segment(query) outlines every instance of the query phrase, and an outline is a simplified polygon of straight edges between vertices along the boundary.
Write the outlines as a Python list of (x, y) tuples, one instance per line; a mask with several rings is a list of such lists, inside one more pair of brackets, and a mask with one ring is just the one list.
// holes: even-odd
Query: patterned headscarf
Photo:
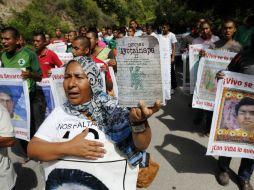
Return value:
[[(91, 58), (87, 57), (77, 57), (73, 59), (78, 62), (83, 68), (84, 72), (87, 76), (89, 82), (93, 93), (93, 97), (90, 101), (80, 105), (71, 105), (68, 100), (63, 106), (65, 111), (69, 114), (77, 116), (81, 118), (87, 119), (91, 116), (101, 130), (114, 142), (115, 142), (120, 151), (124, 153), (127, 157), (130, 164), (134, 166), (138, 164), (142, 161), (143, 152), (137, 150), (133, 142), (132, 137), (131, 130), (129, 126), (129, 111), (127, 108), (123, 108), (117, 105), (117, 98), (109, 96), (103, 91), (103, 87), (102, 83), (103, 81), (98, 68)], [(86, 112), (88, 116), (81, 114)], [(73, 61), (72, 59), (69, 63)]]

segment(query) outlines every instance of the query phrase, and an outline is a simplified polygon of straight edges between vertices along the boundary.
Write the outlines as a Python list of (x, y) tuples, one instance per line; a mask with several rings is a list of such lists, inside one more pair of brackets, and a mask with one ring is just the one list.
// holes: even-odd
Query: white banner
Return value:
[(71, 53), (63, 53), (55, 52), (61, 61), (62, 61), (63, 65), (67, 64), (69, 61), (73, 59), (73, 54)]
[(23, 80), (21, 76), (21, 70), (19, 69), (7, 68), (1, 68), (0, 71), (0, 103), (7, 109), (10, 114), (11, 118), (11, 121), (14, 127), (15, 137), (21, 139), (29, 141), (30, 139), (30, 105), (28, 87), (27, 81)]
[(65, 92), (63, 86), (64, 75), (65, 67), (60, 67), (62, 68), (57, 68), (51, 69), (52, 73), (50, 77), (51, 78), (53, 82), (52, 83), (52, 88), (53, 96), (55, 104), (55, 106), (60, 106), (64, 103), (66, 102), (67, 98), (65, 94)]
[(224, 72), (225, 76), (224, 80), (220, 80), (217, 88), (215, 104), (211, 130), (207, 152), (207, 155), (216, 155), (232, 157), (243, 157), (247, 158), (254, 159), (254, 87), (253, 83), (254, 79), (254, 76), (230, 72)]
[(137, 106), (140, 100), (144, 100), (147, 106), (152, 106), (157, 98), (164, 104), (163, 88), (162, 79), (162, 70), (160, 60), (160, 56), (159, 45), (158, 41), (155, 37), (149, 36), (147, 37), (128, 37), (122, 38), (117, 40), (117, 79), (119, 100), (119, 104), (123, 106), (133, 107)]
[(47, 48), (55, 52), (56, 53), (66, 53), (67, 47), (67, 45), (63, 42), (59, 42), (61, 43), (56, 43), (52, 44), (52, 43), (47, 46)]

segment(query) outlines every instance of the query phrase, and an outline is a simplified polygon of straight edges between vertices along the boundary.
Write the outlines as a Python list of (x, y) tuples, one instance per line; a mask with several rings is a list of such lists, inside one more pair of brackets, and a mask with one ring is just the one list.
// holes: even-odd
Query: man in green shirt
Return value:
[(18, 31), (14, 28), (10, 27), (7, 27), (2, 30), (1, 34), (4, 51), (1, 57), (2, 65), (2, 67), (9, 68), (25, 68), (26, 70), (21, 72), (24, 79), (28, 79), (29, 91), (30, 92), (34, 92), (35, 90), (35, 85), (36, 81), (40, 81), (42, 73), (39, 64), (36, 54), (31, 50), (25, 47), (21, 47), (20, 42), (20, 35)]
[[(6, 27), (1, 31), (1, 35), (2, 43), (4, 51), (1, 57), (2, 67), (9, 68), (19, 68), (23, 69), (22, 74), (23, 79), (27, 80), (29, 89), (31, 117), (31, 121), (30, 132), (32, 138), (36, 130), (43, 121), (44, 119), (44, 115), (42, 111), (44, 106), (44, 99), (41, 91), (36, 90), (36, 82), (41, 81), (42, 77), (42, 73), (36, 54), (31, 50), (25, 47), (22, 47), (20, 43), (20, 34), (18, 30), (12, 27)], [(26, 153), (26, 143), (21, 143), (25, 151)]]

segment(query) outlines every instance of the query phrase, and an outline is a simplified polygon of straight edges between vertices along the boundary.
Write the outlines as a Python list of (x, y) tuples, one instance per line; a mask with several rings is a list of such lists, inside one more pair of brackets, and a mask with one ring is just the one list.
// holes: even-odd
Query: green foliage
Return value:
[(157, 6), (158, 2), (157, 0), (127, 0), (129, 1), (123, 0), (114, 0), (116, 1), (110, 0), (96, 0), (96, 1), (98, 5), (102, 10), (104, 12), (109, 15), (113, 17), (116, 24), (120, 25), (124, 25), (127, 24), (130, 19), (134, 19), (143, 24), (147, 22), (151, 22), (151, 21), (155, 20), (155, 7)]
[(6, 24), (13, 26), (19, 29), (26, 39), (27, 40), (31, 40), (32, 34), (35, 31), (45, 31), (54, 36), (54, 31), (56, 27), (60, 27), (65, 32), (71, 29), (77, 29), (80, 25), (91, 26), (111, 26), (116, 25), (120, 26), (127, 25), (130, 19), (135, 19), (141, 24), (154, 22), (158, 25), (165, 21), (174, 26), (190, 25), (195, 23), (200, 18), (204, 18), (210, 21), (214, 24), (214, 28), (218, 30), (220, 24), (223, 19), (228, 18), (234, 19), (240, 23), (247, 14), (253, 13), (254, 9), (254, 4), (250, 4), (248, 0), (223, 0), (225, 1), (217, 0), (52, 0), (31, 0), (32, 3), (21, 13), (15, 13), (13, 18), (9, 20)]
[(237, 23), (242, 23), (243, 18), (248, 15), (253, 14), (254, 10), (254, 3), (250, 4), (248, 0), (233, 0), (235, 1), (227, 0), (222, 0), (224, 1), (218, 0), (158, 0), (158, 5), (156, 8), (156, 23), (159, 24), (165, 21), (170, 23), (172, 25), (177, 26), (182, 23), (188, 26), (188, 25), (195, 24), (199, 18), (204, 18), (212, 23), (214, 29), (218, 31), (219, 28), (222, 21), (226, 19), (233, 19), (237, 21)]
[(54, 15), (50, 15), (50, 16), (47, 14), (38, 6), (42, 5), (37, 3), (40, 1), (35, 1), (35, 2), (29, 5), (23, 12), (14, 14), (14, 18), (8, 21), (7, 25), (13, 26), (17, 28), (28, 42), (32, 40), (32, 36), (34, 32), (39, 32), (37, 31), (43, 32), (47, 32), (51, 34), (52, 36), (54, 33), (55, 27), (61, 27), (63, 31), (65, 31), (69, 29), (68, 23), (66, 21), (62, 21), (58, 16)]

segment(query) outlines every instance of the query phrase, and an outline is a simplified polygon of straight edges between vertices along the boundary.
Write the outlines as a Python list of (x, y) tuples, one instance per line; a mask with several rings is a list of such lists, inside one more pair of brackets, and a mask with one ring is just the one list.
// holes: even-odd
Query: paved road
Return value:
[[(202, 128), (199, 126), (195, 126), (192, 121), (195, 113), (195, 111), (188, 106), (191, 100), (189, 95), (185, 94), (179, 87), (175, 94), (165, 107), (164, 107), (149, 120), (152, 127), (153, 135), (152, 142), (149, 151), (153, 159), (160, 164), (160, 170), (155, 180), (147, 190), (219, 190), (223, 189), (228, 190), (238, 190), (236, 174), (239, 166), (239, 159), (233, 159), (231, 165), (232, 170), (231, 175), (232, 180), (231, 180), (229, 185), (225, 187), (220, 186), (214, 177), (217, 169), (217, 157), (205, 156), (208, 137), (202, 135)], [(42, 181), (43, 181), (38, 163), (31, 161), (25, 164), (18, 164), (22, 159), (19, 147), (17, 146), (12, 148), (11, 156), (18, 174), (17, 186), (17, 190), (28, 190), (32, 189), (41, 190), (43, 185)], [(252, 176), (252, 183), (254, 186), (254, 177)], [(12, 152), (17, 152), (14, 155)]]

